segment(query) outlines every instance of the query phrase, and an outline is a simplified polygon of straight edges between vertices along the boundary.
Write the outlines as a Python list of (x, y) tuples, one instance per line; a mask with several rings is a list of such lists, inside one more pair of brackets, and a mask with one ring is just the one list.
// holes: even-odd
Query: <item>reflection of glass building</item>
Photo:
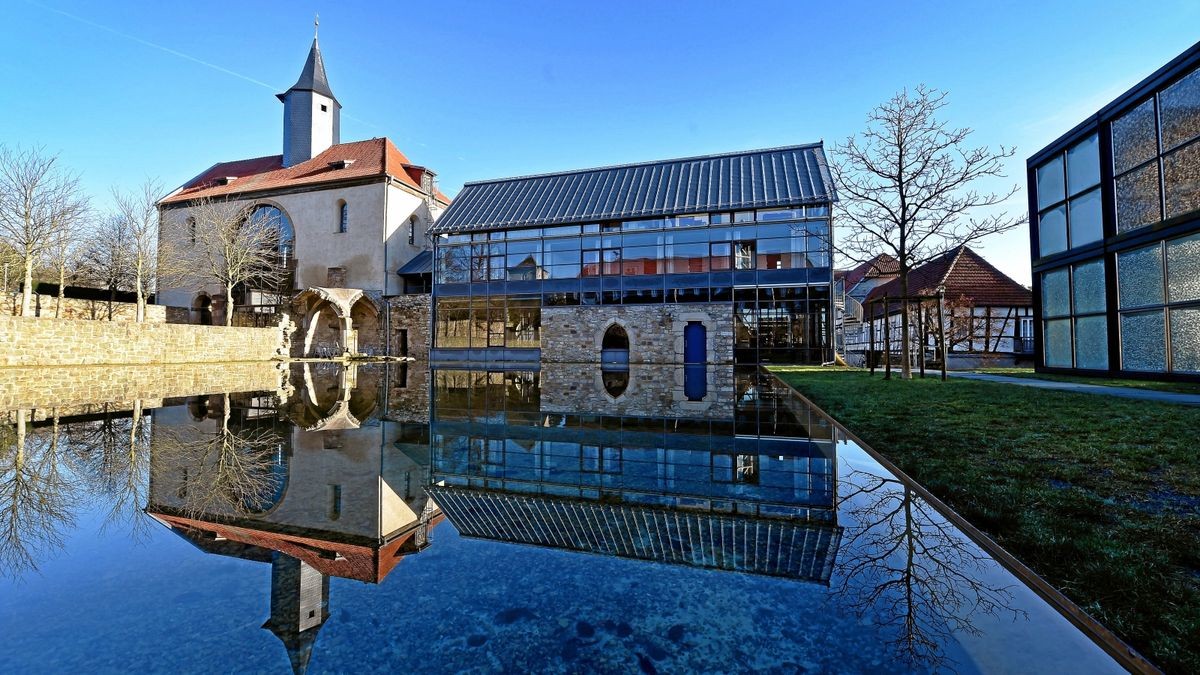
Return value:
[[(834, 512), (834, 434), (823, 419), (767, 395), (755, 372), (739, 376), (739, 410), (735, 417), (697, 419), (543, 412), (538, 403), (538, 374), (533, 372), (435, 371), (434, 420), (431, 427), (432, 496), (457, 529), (465, 536), (668, 563), (828, 582), (841, 533)], [(761, 428), (776, 435), (758, 436)]]
[(1028, 160), (1028, 168), (1035, 299), (1037, 364), (1040, 370), (1103, 373), (1111, 375), (1200, 379), (1200, 69), (1199, 43)]
[(749, 361), (817, 362), (831, 358), (830, 329), (831, 304), (830, 207), (835, 197), (821, 144), (469, 183), (433, 228), (435, 251), (433, 360), (599, 362), (605, 332), (615, 323), (627, 331), (629, 359), (648, 363)]

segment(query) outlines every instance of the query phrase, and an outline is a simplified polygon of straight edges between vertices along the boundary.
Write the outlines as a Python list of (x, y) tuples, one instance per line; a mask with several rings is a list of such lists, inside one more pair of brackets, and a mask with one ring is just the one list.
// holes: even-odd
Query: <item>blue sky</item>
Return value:
[[(1017, 145), (1008, 182), (1024, 183), (1024, 159), (1196, 41), (1200, 2), (1060, 2), (694, 2), (326, 2), (159, 3), (8, 0), (0, 38), (0, 143), (43, 145), (79, 172), (101, 208), (112, 185), (132, 187), (150, 175), (173, 187), (217, 161), (280, 153), (282, 105), (272, 95), (289, 87), (299, 73), (312, 36), (313, 12), (321, 12), (321, 43), (332, 88), (343, 105), (342, 139), (390, 136), (412, 161), (437, 170), (443, 189), (451, 195), (467, 180), (824, 140), (828, 146), (859, 130), (867, 111), (902, 87), (925, 83), (951, 92), (950, 122), (975, 129), (975, 143)], [(982, 252), (1019, 281), (1029, 281), (1027, 233), (1022, 230), (988, 240)], [(1023, 188), (1010, 209), (1025, 210)]]

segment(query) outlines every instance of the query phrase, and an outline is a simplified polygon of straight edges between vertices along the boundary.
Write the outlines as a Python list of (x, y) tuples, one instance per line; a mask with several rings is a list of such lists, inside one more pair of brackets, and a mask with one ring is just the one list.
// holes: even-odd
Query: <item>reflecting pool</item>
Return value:
[(568, 671), (607, 672), (1122, 672), (1106, 652), (925, 500), (825, 417), (764, 371), (728, 367), (550, 366), (538, 371), (429, 369), (419, 364), (309, 365), (42, 369), (38, 373), (0, 372), (0, 627), (6, 672)]

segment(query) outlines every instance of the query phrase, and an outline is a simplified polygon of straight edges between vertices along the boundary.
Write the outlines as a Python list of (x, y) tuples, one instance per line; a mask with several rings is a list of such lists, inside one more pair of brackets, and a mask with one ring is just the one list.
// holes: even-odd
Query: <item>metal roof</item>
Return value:
[(332, 99), (336, 102), (336, 98), (333, 94), (329, 85), (318, 44), (315, 37), (302, 72), (297, 81), (288, 91), (277, 95), (280, 100), (284, 99), (290, 91), (312, 91)]
[(398, 275), (406, 275), (431, 274), (433, 270), (433, 256), (431, 251), (421, 251), (401, 267), (397, 272)]
[(822, 143), (633, 164), (467, 183), (430, 231), (435, 234), (607, 220), (626, 219), (704, 212), (788, 206), (837, 201)]

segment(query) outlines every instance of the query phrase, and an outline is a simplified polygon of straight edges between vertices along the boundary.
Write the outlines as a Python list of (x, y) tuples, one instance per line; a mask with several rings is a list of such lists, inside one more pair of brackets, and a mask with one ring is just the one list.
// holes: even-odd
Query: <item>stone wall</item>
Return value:
[(175, 364), (128, 366), (39, 367), (7, 370), (0, 379), (0, 411), (19, 409), (35, 409), (34, 421), (46, 418), (53, 410), (62, 416), (97, 412), (132, 409), (134, 401), (143, 401), (145, 408), (159, 407), (163, 399), (190, 396), (253, 391), (276, 391), (284, 388), (288, 372), (284, 363), (263, 361), (237, 364)]
[(388, 397), (387, 418), (393, 421), (428, 424), (430, 412), (430, 371), (426, 363), (389, 363), (386, 383)]
[[(685, 417), (698, 416), (732, 419), (734, 411), (734, 374), (732, 365), (714, 365), (687, 367), (680, 365), (631, 365), (627, 372), (628, 380), (618, 379), (624, 386), (623, 390), (614, 389), (615, 395), (605, 388), (605, 375), (599, 364), (543, 363), (540, 373), (540, 392), (541, 410), (550, 412), (659, 417)], [(693, 376), (704, 377), (705, 393), (701, 400), (689, 400), (684, 389), (688, 367), (697, 369)], [(613, 378), (618, 373), (609, 373), (606, 377)]]
[(733, 361), (733, 312), (731, 304), (661, 304), (651, 305), (542, 307), (541, 359), (543, 363), (599, 363), (603, 335), (612, 324), (620, 324), (627, 332), (630, 344), (630, 364), (649, 363), (667, 364), (682, 363), (684, 358), (684, 329), (689, 321), (701, 321), (707, 330), (706, 361), (711, 364), (727, 364)]
[(72, 365), (190, 363), (268, 361), (286, 355), (286, 332), (280, 328), (240, 328), (158, 323), (143, 323), (0, 317), (0, 366), (49, 366)]
[[(55, 316), (59, 301), (56, 295), (35, 295), (30, 298), (35, 317), (85, 320), (118, 321), (134, 321), (136, 317), (136, 303), (116, 302), (111, 303), (111, 320), (110, 316), (110, 304), (106, 301), (63, 298), (62, 305), (57, 317)], [(16, 316), (20, 315), (21, 295), (9, 293), (0, 304), (0, 316)], [(168, 320), (168, 308), (164, 306), (147, 304), (145, 321), (149, 323), (162, 323)]]
[[(430, 340), (431, 298), (429, 294), (398, 295), (387, 298), (388, 326), (388, 337), (387, 354), (394, 356), (408, 356), (420, 361), (427, 361), (429, 357)], [(403, 331), (407, 331), (407, 351), (403, 347)]]

